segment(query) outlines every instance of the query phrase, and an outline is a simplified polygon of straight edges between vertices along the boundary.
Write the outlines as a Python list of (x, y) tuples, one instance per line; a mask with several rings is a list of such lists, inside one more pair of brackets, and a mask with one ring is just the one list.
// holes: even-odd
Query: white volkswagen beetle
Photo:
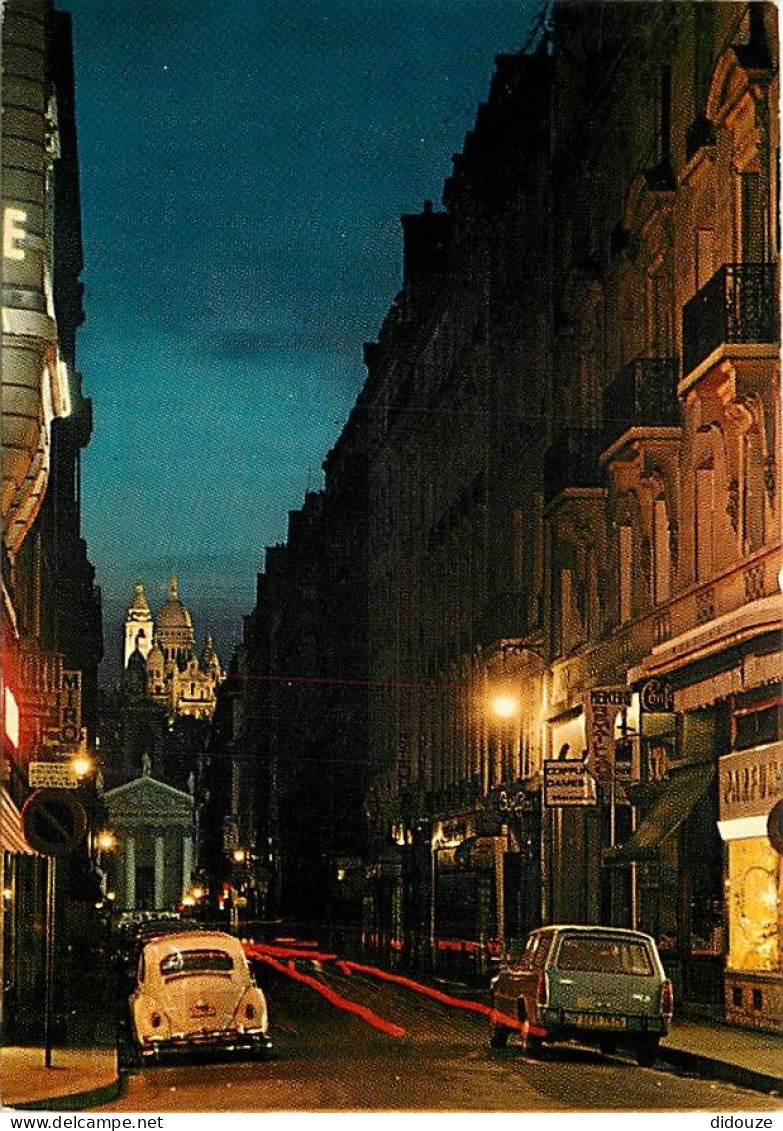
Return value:
[(156, 1058), (166, 1051), (204, 1047), (261, 1051), (269, 1049), (267, 1004), (263, 993), (255, 983), (240, 940), (219, 931), (168, 933), (147, 941), (140, 953), (136, 987), (129, 1001), (133, 1034), (142, 1058)]

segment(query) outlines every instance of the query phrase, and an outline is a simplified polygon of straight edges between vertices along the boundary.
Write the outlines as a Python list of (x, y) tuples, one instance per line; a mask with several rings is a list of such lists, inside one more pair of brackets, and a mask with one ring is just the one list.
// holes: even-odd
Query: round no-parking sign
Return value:
[(84, 837), (87, 827), (87, 816), (84, 806), (67, 789), (43, 788), (33, 793), (26, 801), (21, 812), (24, 834), (31, 847), (44, 855), (55, 856), (65, 854), (74, 850)]

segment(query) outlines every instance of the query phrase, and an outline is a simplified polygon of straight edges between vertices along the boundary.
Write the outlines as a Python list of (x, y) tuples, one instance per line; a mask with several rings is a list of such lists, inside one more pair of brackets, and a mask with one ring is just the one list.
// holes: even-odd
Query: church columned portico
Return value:
[(122, 894), (125, 910), (162, 910), (176, 907), (189, 885), (193, 859), (193, 799), (190, 795), (146, 775), (104, 793), (111, 827), (117, 831), (118, 844), (116, 858), (111, 865), (116, 868), (116, 879), (122, 881), (118, 889)]

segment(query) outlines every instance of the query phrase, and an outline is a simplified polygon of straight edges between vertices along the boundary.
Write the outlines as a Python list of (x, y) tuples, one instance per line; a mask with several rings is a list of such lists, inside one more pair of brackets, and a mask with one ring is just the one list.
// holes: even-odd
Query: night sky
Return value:
[(73, 13), (87, 314), (78, 342), (85, 391), (94, 401), (96, 431), (83, 459), (83, 528), (104, 596), (105, 680), (115, 677), (120, 624), (135, 578), (143, 578), (154, 611), (164, 599), (167, 575), (175, 568), (200, 641), (207, 627), (215, 633), (225, 664), (241, 630), (241, 614), (251, 610), (264, 546), (285, 539), (287, 511), (301, 505), (305, 489), (322, 486), (321, 462), (336, 438), (363, 381), (362, 342), (373, 339), (401, 281), (400, 213), (418, 211), (426, 198), (439, 202), (442, 184), (488, 90), (495, 54), (521, 48), (538, 4), (532, 0), (60, 0)]

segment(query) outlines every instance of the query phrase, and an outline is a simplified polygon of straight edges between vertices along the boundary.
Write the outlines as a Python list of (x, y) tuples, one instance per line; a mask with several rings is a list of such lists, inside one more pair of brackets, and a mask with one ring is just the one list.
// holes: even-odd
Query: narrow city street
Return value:
[(718, 1082), (681, 1075), (661, 1064), (651, 1069), (639, 1068), (626, 1057), (604, 1057), (591, 1050), (567, 1046), (547, 1048), (540, 1060), (531, 1059), (514, 1040), (502, 1051), (489, 1050), (486, 1019), (456, 1007), (442, 1004), (413, 991), (357, 974), (346, 975), (329, 965), (316, 974), (335, 993), (370, 1010), (375, 1016), (404, 1030), (404, 1036), (391, 1036), (331, 1003), (310, 988), (274, 971), (259, 968), (259, 979), (268, 997), (275, 1051), (269, 1060), (192, 1059), (129, 1070), (121, 1098), (100, 1110), (150, 1111), (403, 1110), (495, 1110), (500, 1111), (661, 1110), (778, 1111), (780, 1100)]

